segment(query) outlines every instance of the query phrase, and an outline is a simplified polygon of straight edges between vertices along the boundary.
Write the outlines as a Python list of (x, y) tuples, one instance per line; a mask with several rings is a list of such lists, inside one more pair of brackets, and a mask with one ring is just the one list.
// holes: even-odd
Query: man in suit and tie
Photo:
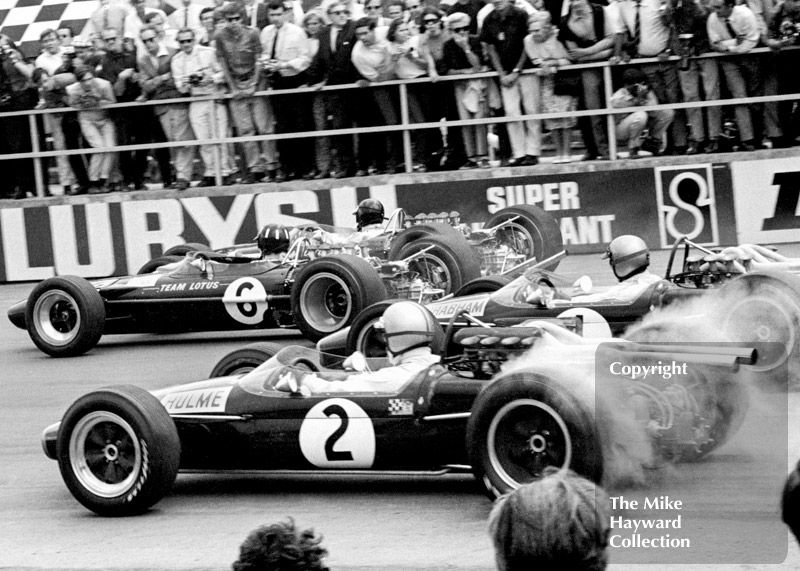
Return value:
[[(260, 36), (263, 53), (263, 65), (271, 86), (274, 90), (292, 89), (307, 85), (308, 81), (306, 71), (311, 63), (309, 39), (303, 29), (287, 20), (289, 15), (282, 0), (271, 0), (268, 9), (271, 24), (264, 29)], [(310, 99), (306, 94), (277, 95), (271, 98), (276, 120), (276, 133), (288, 133), (312, 130)], [(291, 179), (300, 176), (307, 178), (313, 177), (313, 151), (310, 140), (305, 139), (286, 139), (278, 142), (278, 149), (285, 179)]]
[[(309, 71), (310, 82), (319, 90), (326, 85), (354, 84), (360, 77), (351, 59), (352, 50), (355, 44), (355, 24), (349, 17), (349, 12), (341, 2), (334, 2), (328, 8), (327, 14), (332, 24), (325, 27), (319, 34), (319, 48)], [(326, 115), (333, 118), (331, 128), (336, 129), (353, 128), (354, 108), (359, 105), (359, 92), (352, 90), (325, 92)], [(336, 150), (336, 178), (355, 175), (353, 138), (350, 134), (332, 137), (332, 145)]]
[(200, 15), (205, 6), (193, 2), (193, 0), (181, 0), (181, 7), (177, 9), (168, 16), (167, 20), (171, 28), (177, 30), (186, 29), (190, 29), (194, 32), (196, 37), (202, 34), (203, 26), (201, 22)]
[(245, 25), (257, 28), (260, 31), (264, 29), (270, 22), (267, 4), (254, 0), (243, 0), (243, 4), (245, 11)]

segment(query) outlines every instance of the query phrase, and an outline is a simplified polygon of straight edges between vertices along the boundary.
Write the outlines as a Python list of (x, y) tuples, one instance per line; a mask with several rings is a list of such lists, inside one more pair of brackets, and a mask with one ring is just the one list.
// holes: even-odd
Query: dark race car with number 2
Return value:
[[(555, 368), (539, 365), (534, 357), (527, 366), (496, 374), (490, 382), (473, 375), (470, 370), (487, 366), (485, 360), (476, 361), (468, 348), (460, 358), (424, 369), (390, 392), (347, 392), (347, 372), (322, 369), (320, 354), (307, 348), (259, 343), (226, 356), (214, 370), (226, 376), (151, 392), (129, 385), (100, 388), (74, 401), (59, 422), (46, 428), (41, 439), (46, 456), (57, 461), (66, 486), (81, 504), (100, 515), (121, 516), (143, 513), (168, 493), (179, 471), (213, 473), (252, 471), (290, 473), (424, 473), (473, 472), (492, 498), (539, 477), (546, 466), (568, 467), (598, 482), (602, 480), (608, 426), (618, 414), (610, 410), (594, 410), (594, 386), (616, 390), (613, 407), (635, 407), (642, 412), (641, 427), (653, 441), (653, 457), (669, 461), (697, 459), (723, 443), (738, 427), (746, 408), (745, 393), (734, 374), (740, 363), (752, 363), (756, 356), (752, 349), (649, 346), (620, 342), (600, 353), (580, 337), (553, 324), (513, 329), (517, 340), (495, 354), (495, 371), (505, 359), (523, 354), (537, 341), (549, 343), (544, 352), (561, 351), (570, 357)], [(654, 363), (666, 353), (697, 365), (684, 377), (623, 379), (599, 373), (587, 383), (561, 382), (592, 377), (596, 358), (625, 363)], [(312, 394), (301, 384), (308, 373), (340, 385), (344, 390)], [(260, 367), (247, 371), (248, 350), (268, 358)], [(474, 333), (458, 332), (456, 344)], [(590, 365), (588, 369), (572, 367), (578, 360)]]

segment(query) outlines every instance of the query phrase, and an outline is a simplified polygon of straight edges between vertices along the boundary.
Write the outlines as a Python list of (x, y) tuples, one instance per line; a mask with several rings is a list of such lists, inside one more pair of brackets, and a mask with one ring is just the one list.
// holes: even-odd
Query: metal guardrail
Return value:
[[(255, 93), (253, 97), (267, 97), (335, 91), (357, 90), (394, 86), (399, 89), (400, 103), (400, 124), (380, 127), (364, 127), (238, 137), (216, 137), (208, 139), (102, 147), (88, 147), (83, 149), (42, 151), (36, 121), (36, 115), (49, 115), (82, 110), (68, 107), (30, 110), (0, 113), (0, 118), (27, 116), (29, 123), (33, 152), (25, 153), (0, 154), (0, 161), (33, 158), (36, 192), (39, 197), (44, 197), (44, 178), (42, 172), (42, 159), (51, 157), (194, 146), (215, 145), (215, 176), (217, 184), (222, 185), (220, 149), (216, 145), (257, 141), (280, 140), (367, 133), (402, 132), (405, 172), (412, 172), (411, 131), (451, 126), (493, 125), (525, 121), (602, 115), (606, 117), (610, 159), (617, 160), (614, 116), (640, 110), (686, 109), (784, 101), (800, 101), (800, 94), (777, 95), (680, 103), (666, 103), (649, 106), (618, 108), (609, 107), (613, 91), (611, 71), (616, 68), (653, 63), (678, 62), (678, 55), (667, 58), (641, 58), (613, 64), (608, 61), (602, 61), (558, 67), (559, 71), (576, 71), (599, 68), (603, 70), (605, 108), (564, 113), (545, 113), (529, 114), (511, 118), (503, 116), (478, 119), (409, 123), (408, 102), (408, 85), (435, 83), (429, 77), (407, 80), (397, 80), (370, 83), (366, 88), (355, 84), (327, 85), (320, 88), (308, 87), (280, 90), (266, 90)], [(230, 94), (111, 104), (103, 109), (121, 109), (133, 107), (167, 105), (205, 101), (225, 101), (233, 98)], [(744, 54), (709, 53), (694, 57), (689, 60), (713, 58), (745, 57), (776, 53), (768, 48), (758, 48)], [(499, 77), (497, 72), (483, 72), (474, 74), (440, 76), (436, 82), (459, 81)], [(216, 130), (216, 106), (212, 105), (212, 128)], [(527, 75), (540, 75), (540, 69), (532, 69), (521, 72)], [(780, 51), (800, 50), (797, 46)]]

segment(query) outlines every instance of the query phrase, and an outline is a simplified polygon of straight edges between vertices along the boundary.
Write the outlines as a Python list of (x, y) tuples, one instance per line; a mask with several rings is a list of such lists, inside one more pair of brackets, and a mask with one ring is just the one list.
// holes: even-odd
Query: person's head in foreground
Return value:
[(251, 532), (241, 545), (239, 559), (232, 564), (233, 571), (329, 571), (323, 559), (328, 553), (326, 549), (320, 545), (322, 537), (314, 533), (313, 529), (298, 530), (292, 518), (285, 522), (280, 522), (258, 528)]
[(607, 550), (610, 528), (611, 503), (606, 492), (592, 482), (568, 470), (561, 471), (547, 467), (542, 478), (522, 486), (497, 500), (489, 517), (489, 531), (494, 546), (497, 566), (500, 571), (519, 571), (559, 569), (574, 571), (596, 571), (605, 569), (608, 562)]

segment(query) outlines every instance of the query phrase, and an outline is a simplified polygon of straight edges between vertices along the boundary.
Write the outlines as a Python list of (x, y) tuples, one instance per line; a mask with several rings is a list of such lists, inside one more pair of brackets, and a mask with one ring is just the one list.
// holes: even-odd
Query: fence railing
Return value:
[[(220, 145), (255, 141), (280, 140), (369, 133), (401, 132), (403, 143), (403, 162), (406, 173), (413, 171), (411, 139), (411, 132), (415, 130), (455, 126), (493, 125), (525, 121), (575, 117), (606, 116), (610, 160), (618, 159), (617, 142), (615, 136), (615, 115), (641, 110), (685, 109), (787, 101), (800, 101), (800, 93), (791, 94), (677, 103), (662, 103), (657, 105), (620, 108), (609, 107), (614, 88), (612, 81), (612, 71), (616, 68), (654, 63), (672, 62), (675, 66), (680, 57), (672, 56), (666, 59), (654, 58), (642, 58), (614, 64), (607, 61), (561, 66), (559, 70), (577, 71), (595, 68), (603, 69), (605, 107), (600, 109), (576, 111), (565, 113), (540, 113), (511, 117), (502, 116), (479, 119), (449, 120), (410, 124), (408, 106), (408, 85), (429, 84), (433, 81), (429, 77), (407, 80), (395, 80), (371, 84), (364, 88), (356, 84), (326, 85), (321, 88), (305, 87), (281, 90), (266, 90), (255, 93), (253, 97), (268, 97), (336, 91), (361, 90), (376, 87), (397, 87), (399, 91), (400, 111), (398, 125), (337, 129), (231, 137), (216, 133), (213, 138), (182, 141), (47, 151), (43, 150), (36, 119), (37, 115), (51, 115), (82, 110), (68, 107), (28, 110), (0, 113), (0, 119), (27, 116), (33, 152), (0, 154), (0, 161), (32, 158), (34, 162), (34, 173), (37, 196), (43, 197), (45, 193), (42, 159), (63, 156), (194, 146), (215, 145), (215, 178), (218, 185), (222, 183)], [(213, 95), (149, 101), (111, 104), (103, 107), (110, 110), (132, 107), (169, 105), (207, 101), (223, 102), (230, 99), (231, 95)], [(763, 57), (774, 52), (768, 48), (759, 48), (744, 54), (707, 53), (690, 59), (741, 57)], [(446, 82), (498, 77), (497, 72), (483, 72), (474, 74), (441, 76), (435, 81)], [(211, 105), (211, 123), (213, 131), (217, 129), (216, 105)], [(540, 75), (540, 69), (529, 69), (524, 74)], [(787, 48), (794, 51), (800, 48)]]

